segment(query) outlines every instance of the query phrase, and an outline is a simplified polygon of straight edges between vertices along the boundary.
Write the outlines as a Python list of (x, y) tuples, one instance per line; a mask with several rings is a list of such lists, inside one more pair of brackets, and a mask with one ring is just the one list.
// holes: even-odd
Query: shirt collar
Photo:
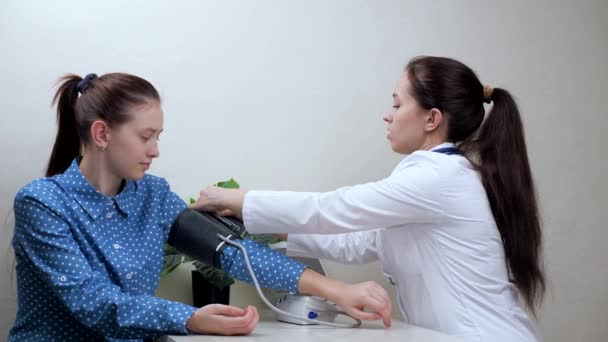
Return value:
[(421, 150), (415, 151), (411, 154), (406, 155), (399, 163), (395, 168), (392, 173), (393, 174), (399, 170), (403, 168), (403, 167), (408, 161), (410, 157), (411, 156), (416, 152), (425, 152), (434, 151), (442, 148), (451, 147), (455, 147), (457, 146), (453, 143), (449, 142), (444, 142), (440, 144), (433, 147), (429, 150)]
[(450, 142), (445, 142), (431, 148), (430, 151), (434, 151), (438, 149), (449, 147), (455, 147), (455, 144)]
[(104, 195), (94, 188), (83, 175), (79, 167), (80, 157), (76, 157), (66, 171), (56, 179), (62, 186), (72, 197), (87, 213), (95, 221), (105, 210), (108, 206), (116, 203), (117, 207), (127, 216), (132, 210), (134, 199), (137, 189), (137, 182), (128, 180), (120, 193), (111, 198)]

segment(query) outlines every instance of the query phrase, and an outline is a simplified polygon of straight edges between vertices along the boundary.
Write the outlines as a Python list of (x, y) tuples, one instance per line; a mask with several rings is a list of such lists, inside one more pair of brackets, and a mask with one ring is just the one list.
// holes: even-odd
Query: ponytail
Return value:
[(110, 127), (116, 127), (131, 120), (130, 109), (136, 106), (153, 102), (160, 104), (161, 100), (159, 94), (152, 84), (140, 77), (124, 73), (109, 73), (98, 78), (96, 74), (90, 73), (83, 80), (79, 75), (69, 74), (59, 78), (59, 87), (54, 97), (53, 102), (57, 107), (58, 132), (48, 165), (46, 173), (47, 177), (62, 173), (69, 167), (74, 158), (80, 155), (81, 147), (90, 143), (90, 126), (97, 120), (102, 120)]
[[(411, 86), (411, 92), (421, 107), (426, 109), (437, 108), (446, 113), (448, 125), (447, 136), (448, 141), (458, 143), (458, 147), (479, 171), (495, 221), (502, 239), (510, 281), (516, 285), (529, 309), (535, 315), (535, 308), (541, 301), (545, 291), (545, 281), (542, 263), (542, 236), (534, 184), (528, 160), (523, 128), (519, 111), (513, 98), (505, 89), (484, 87), (471, 69), (462, 63), (451, 58), (422, 56), (411, 60), (406, 68)], [(485, 110), (482, 102), (493, 102), (493, 107), (484, 120)]]
[(78, 96), (77, 86), (82, 79), (79, 75), (70, 74), (60, 78), (58, 82), (60, 85), (53, 99), (53, 104), (57, 104), (57, 117), (58, 129), (57, 134), (53, 148), (48, 164), (46, 175), (48, 177), (64, 172), (69, 166), (73, 159), (79, 155), (80, 151), (80, 139), (76, 120), (75, 107)]
[(510, 276), (522, 294), (527, 305), (534, 315), (536, 305), (540, 303), (545, 291), (545, 281), (541, 258), (542, 244), (541, 228), (534, 183), (528, 159), (523, 127), (519, 111), (514, 100), (507, 90), (495, 88), (491, 95), (493, 107), (472, 142), (479, 161), (478, 166), (494, 217), (503, 242), (507, 264)]

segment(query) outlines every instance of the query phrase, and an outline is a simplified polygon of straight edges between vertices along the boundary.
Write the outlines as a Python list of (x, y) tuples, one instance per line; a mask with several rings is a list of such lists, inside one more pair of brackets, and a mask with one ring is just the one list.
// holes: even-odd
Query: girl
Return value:
[[(98, 77), (91, 73), (83, 79), (73, 74), (63, 77), (54, 100), (57, 104), (59, 128), (45, 178), (35, 180), (20, 190), (15, 199), (15, 232), (13, 243), (17, 263), (18, 309), (16, 321), (9, 334), (9, 341), (92, 341), (147, 338), (167, 334), (203, 333), (208, 334), (249, 334), (254, 328), (260, 317), (253, 305), (244, 309), (221, 305), (209, 305), (198, 309), (188, 305), (154, 297), (163, 261), (163, 247), (167, 240), (172, 222), (187, 205), (170, 188), (165, 179), (146, 174), (153, 160), (159, 156), (158, 138), (164, 126), (159, 94), (149, 82), (133, 75), (113, 73)], [(244, 240), (262, 286), (322, 296), (338, 304), (350, 315), (363, 319), (382, 319), (390, 326), (390, 302), (384, 289), (372, 282), (350, 285), (329, 279), (280, 254), (250, 240)], [(222, 268), (238, 278), (250, 281), (240, 250), (228, 245), (221, 257)], [(366, 306), (374, 312), (363, 312)]]

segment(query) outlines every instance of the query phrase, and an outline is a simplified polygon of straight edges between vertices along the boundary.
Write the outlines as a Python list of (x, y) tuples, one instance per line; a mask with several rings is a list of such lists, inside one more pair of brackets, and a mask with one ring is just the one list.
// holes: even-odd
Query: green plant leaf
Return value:
[(195, 261), (193, 264), (198, 272), (202, 274), (204, 278), (216, 287), (216, 288), (221, 289), (227, 286), (233, 285), (235, 281), (224, 271), (220, 269), (211, 266), (198, 261)]
[(173, 247), (168, 244), (165, 244), (164, 249), (164, 254), (163, 265), (160, 276), (164, 277), (176, 269), (180, 264), (194, 261), (194, 259), (181, 253)]
[(272, 234), (251, 234), (246, 237), (259, 243), (264, 245), (268, 245), (280, 242), (282, 241), (274, 235)]
[(231, 178), (227, 181), (219, 182), (215, 184), (216, 186), (224, 188), (235, 189), (239, 189), (240, 187), (240, 185), (232, 178)]
[(163, 277), (170, 273), (174, 270), (181, 264), (183, 263), (184, 256), (181, 254), (170, 254), (165, 256), (163, 260), (163, 265), (161, 273), (161, 277)]
[(166, 276), (170, 273), (174, 271), (180, 264), (174, 264), (167, 266), (163, 265), (163, 268), (161, 272), (160, 277), (162, 278)]

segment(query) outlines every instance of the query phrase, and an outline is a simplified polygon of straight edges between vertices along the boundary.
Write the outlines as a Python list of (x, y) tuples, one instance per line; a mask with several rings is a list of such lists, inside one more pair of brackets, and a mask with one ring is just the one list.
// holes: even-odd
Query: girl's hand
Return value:
[(254, 330), (259, 320), (259, 315), (255, 307), (249, 306), (245, 309), (219, 304), (210, 304), (199, 309), (187, 320), (186, 327), (189, 331), (200, 334), (235, 335), (248, 335)]

